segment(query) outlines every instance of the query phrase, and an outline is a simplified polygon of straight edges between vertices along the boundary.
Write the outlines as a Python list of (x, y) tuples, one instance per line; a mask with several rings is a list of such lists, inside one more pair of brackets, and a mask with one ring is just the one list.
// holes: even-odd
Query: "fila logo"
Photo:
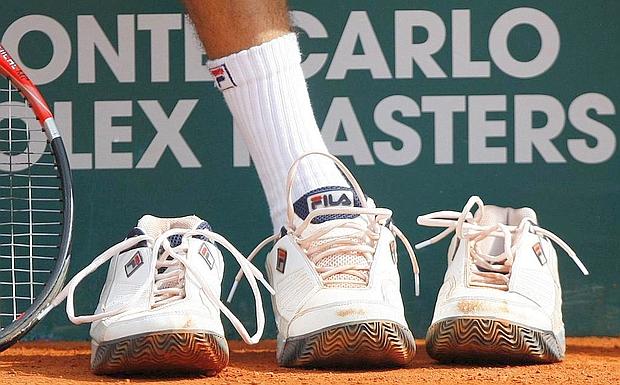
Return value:
[(220, 90), (224, 90), (235, 87), (237, 86), (232, 77), (225, 64), (221, 65), (210, 69), (209, 70), (214, 79), (216, 85)]
[(532, 246), (532, 249), (536, 255), (541, 265), (545, 265), (547, 262), (546, 255), (545, 257), (544, 252), (542, 246), (540, 242), (538, 242)]
[(287, 251), (284, 249), (278, 248), (277, 253), (277, 257), (276, 270), (280, 272), (280, 273), (284, 273), (287, 259)]
[(22, 80), (25, 80), (29, 81), (29, 79), (25, 73), (19, 68), (18, 67), (16, 63), (11, 57), (7, 51), (2, 48), (0, 48), (0, 55), (9, 66), (11, 69), (17, 72), (17, 77)]
[(8, 52), (1, 48), (0, 49), (0, 54), (5, 61), (11, 68), (12, 69), (16, 69), (17, 66), (13, 59), (12, 59), (8, 53)]
[(136, 252), (133, 257), (129, 260), (125, 266), (125, 271), (128, 278), (144, 264), (144, 262), (140, 252)]
[(212, 271), (215, 261), (212, 255), (209, 251), (207, 244), (203, 242), (199, 250), (199, 254), (205, 261)]
[(353, 196), (353, 192), (349, 191), (333, 191), (331, 192), (321, 193), (313, 195), (307, 198), (307, 202), (309, 210), (310, 211), (314, 210), (320, 207), (347, 206), (354, 206), (353, 202), (354, 200)]

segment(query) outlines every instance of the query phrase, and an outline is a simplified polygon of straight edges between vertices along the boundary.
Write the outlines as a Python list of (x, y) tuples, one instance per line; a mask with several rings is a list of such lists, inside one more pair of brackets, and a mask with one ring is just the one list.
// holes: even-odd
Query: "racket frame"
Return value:
[(43, 130), (46, 135), (55, 160), (63, 196), (63, 224), (59, 247), (59, 251), (55, 266), (43, 288), (26, 311), (17, 319), (0, 331), (0, 351), (4, 350), (12, 345), (36, 325), (50, 310), (50, 303), (62, 288), (69, 267), (72, 238), (73, 216), (74, 207), (73, 198), (73, 186), (69, 162), (65, 148), (51, 111), (44, 98), (35, 85), (0, 43), (0, 74), (9, 80), (28, 102)]

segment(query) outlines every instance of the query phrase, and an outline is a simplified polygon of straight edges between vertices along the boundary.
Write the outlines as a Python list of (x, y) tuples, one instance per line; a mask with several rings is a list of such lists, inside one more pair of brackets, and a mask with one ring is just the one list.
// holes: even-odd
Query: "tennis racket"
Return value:
[(41, 93), (4, 48), (0, 45), (0, 118), (0, 351), (9, 347), (30, 330), (49, 310), (49, 303), (62, 288), (69, 264), (73, 213), (72, 181), (66, 152), (52, 114)]

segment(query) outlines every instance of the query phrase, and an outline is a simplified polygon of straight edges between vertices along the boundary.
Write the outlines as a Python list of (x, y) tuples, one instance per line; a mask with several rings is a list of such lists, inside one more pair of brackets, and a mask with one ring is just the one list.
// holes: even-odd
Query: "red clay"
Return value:
[(0, 384), (14, 385), (27, 384), (82, 384), (98, 382), (113, 383), (220, 384), (224, 385), (241, 384), (286, 384), (309, 385), (366, 384), (399, 384), (422, 383), (455, 385), (464, 383), (481, 384), (620, 384), (620, 337), (608, 337), (592, 338), (568, 338), (568, 351), (565, 361), (559, 364), (543, 365), (489, 367), (484, 365), (442, 365), (435, 362), (426, 355), (423, 341), (418, 341), (418, 353), (413, 366), (407, 369), (355, 371), (298, 370), (278, 367), (275, 362), (275, 341), (266, 341), (254, 346), (248, 346), (238, 341), (230, 341), (231, 354), (230, 365), (214, 378), (200, 377), (163, 378), (159, 377), (103, 377), (93, 375), (89, 369), (90, 350), (88, 342), (45, 342), (41, 341), (20, 343), (0, 354)]

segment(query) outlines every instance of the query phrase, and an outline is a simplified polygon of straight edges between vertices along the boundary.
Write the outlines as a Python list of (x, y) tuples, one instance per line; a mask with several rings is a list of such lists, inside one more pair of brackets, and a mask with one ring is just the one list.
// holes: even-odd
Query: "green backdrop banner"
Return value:
[[(479, 194), (487, 203), (517, 207), (529, 205), (538, 211), (540, 223), (569, 242), (592, 273), (584, 278), (566, 255), (559, 253), (565, 317), (568, 335), (620, 334), (619, 237), (620, 166), (617, 147), (620, 49), (617, 1), (503, 2), (473, 1), (292, 1), (291, 5), (305, 55), (303, 64), (319, 126), (330, 150), (344, 160), (378, 204), (394, 209), (396, 222), (413, 243), (428, 238), (434, 231), (416, 226), (416, 216), (433, 210), (460, 209), (470, 195)], [(246, 253), (271, 232), (266, 203), (249, 157), (223, 101), (210, 78), (194, 32), (176, 1), (4, 1), (0, 22), (1, 42), (28, 70), (52, 105), (69, 151), (75, 179), (76, 217), (71, 275), (80, 270), (103, 250), (121, 240), (142, 214), (178, 216), (197, 213)], [(401, 262), (401, 281), (408, 321), (418, 337), (425, 334), (446, 266), (447, 241), (418, 253), (422, 272), (421, 297), (414, 297), (409, 261)], [(88, 326), (73, 327), (59, 308), (31, 333), (32, 338), (87, 339)], [(77, 308), (82, 313), (94, 311), (105, 275), (103, 268), (78, 289)], [(250, 326), (255, 321), (249, 288), (243, 284), (231, 309)], [(224, 289), (228, 288), (238, 267), (228, 264)], [(275, 323), (268, 322), (265, 336), (275, 337)], [(229, 338), (238, 337), (225, 321)]]

